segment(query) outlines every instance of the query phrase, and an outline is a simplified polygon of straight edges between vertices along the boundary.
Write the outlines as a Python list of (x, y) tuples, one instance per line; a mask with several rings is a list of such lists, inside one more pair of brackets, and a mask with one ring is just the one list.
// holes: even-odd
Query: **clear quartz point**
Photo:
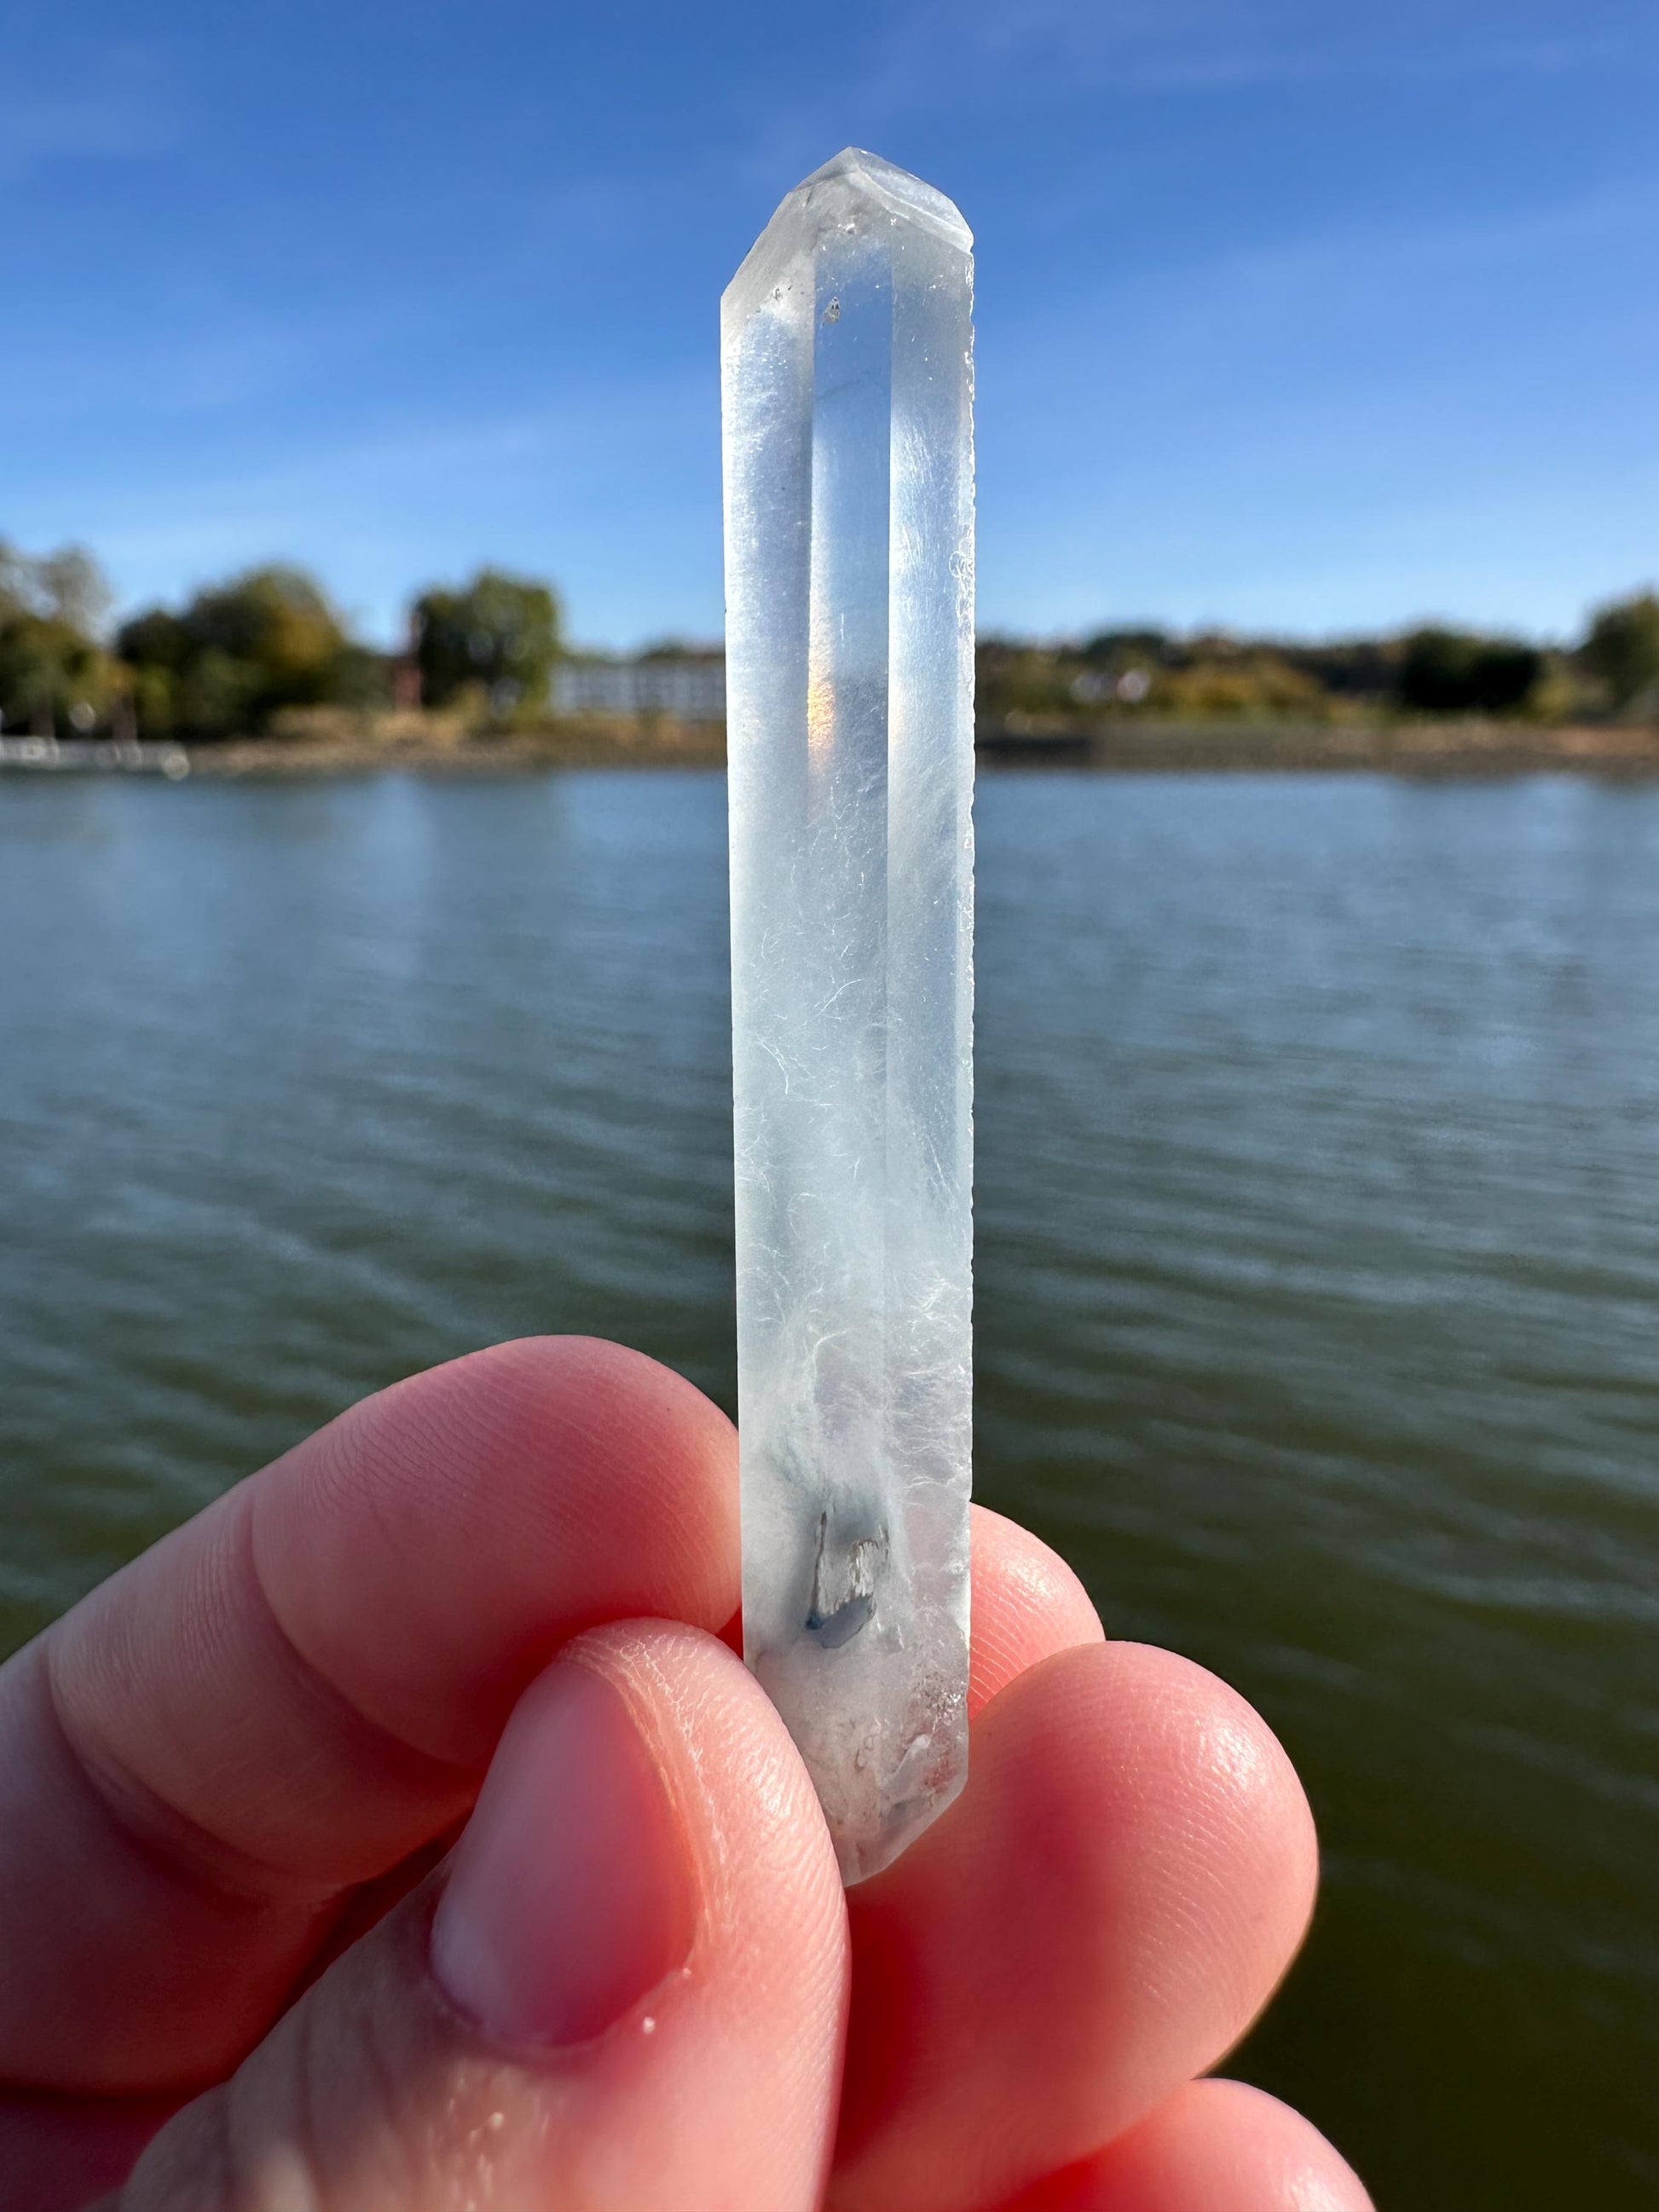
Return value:
[(886, 1865), (959, 1791), (966, 1772), (971, 1421), (971, 1073), (973, 500), (970, 233), (948, 198), (890, 163), (849, 149), (787, 197), (724, 295), (722, 343), (743, 1587), (746, 1656), (805, 1757), (849, 1884)]

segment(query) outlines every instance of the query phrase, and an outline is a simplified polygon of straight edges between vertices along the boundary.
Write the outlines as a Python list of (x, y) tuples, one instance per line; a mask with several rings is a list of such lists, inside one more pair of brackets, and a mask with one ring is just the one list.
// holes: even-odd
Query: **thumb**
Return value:
[(442, 2212), (469, 2204), (580, 2212), (802, 2212), (817, 2203), (832, 2142), (847, 1984), (845, 1916), (831, 1849), (806, 1775), (772, 1707), (738, 1661), (715, 1639), (680, 1626), (639, 1621), (581, 1637), (525, 1693), (501, 1740), (470, 1823), (449, 1863), (331, 1966), (229, 2081), (183, 2111), (150, 2146), (118, 2202), (126, 2212)]

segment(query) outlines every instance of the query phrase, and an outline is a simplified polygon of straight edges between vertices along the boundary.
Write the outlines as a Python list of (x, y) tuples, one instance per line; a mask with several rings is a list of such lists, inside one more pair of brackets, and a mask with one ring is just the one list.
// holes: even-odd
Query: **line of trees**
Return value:
[(407, 651), (386, 654), (361, 642), (322, 586), (302, 569), (278, 563), (258, 567), (198, 591), (179, 608), (150, 607), (107, 632), (110, 592), (91, 557), (77, 547), (33, 558), (0, 541), (0, 727), (50, 736), (108, 731), (121, 736), (201, 742), (280, 730), (284, 716), (323, 707), (362, 711), (416, 704), (501, 723), (546, 711), (550, 675), (561, 651), (560, 606), (550, 585), (487, 567), (462, 586), (429, 587), (410, 604)]
[[(428, 587), (410, 603), (407, 650), (387, 654), (361, 642), (319, 582), (295, 566), (264, 565), (201, 588), (178, 608), (149, 607), (109, 631), (110, 592), (91, 556), (76, 547), (31, 558), (0, 540), (0, 729), (53, 734), (94, 732), (197, 741), (280, 731), (286, 718), (321, 708), (367, 711), (404, 705), (451, 711), (477, 725), (531, 720), (547, 712), (550, 677), (563, 649), (559, 599), (548, 583), (486, 567), (461, 586)], [(1056, 644), (988, 636), (978, 647), (979, 711), (987, 720), (1039, 730), (1110, 714), (1193, 719), (1225, 716), (1332, 720), (1398, 715), (1522, 716), (1545, 722), (1607, 715), (1659, 720), (1659, 596), (1650, 589), (1601, 607), (1571, 648), (1431, 625), (1401, 635), (1322, 643), (1125, 628)]]
[(1611, 603), (1595, 611), (1582, 638), (1568, 648), (1545, 647), (1518, 638), (1430, 625), (1398, 635), (1320, 643), (1243, 637), (1213, 631), (1183, 635), (1150, 628), (1105, 630), (1085, 640), (1046, 643), (994, 637), (981, 640), (976, 658), (981, 715), (1016, 727), (1057, 726), (1109, 714), (1200, 720), (1224, 717), (1330, 720), (1410, 716), (1522, 717), (1544, 723), (1610, 716), (1659, 721), (1659, 598), (1650, 589)]

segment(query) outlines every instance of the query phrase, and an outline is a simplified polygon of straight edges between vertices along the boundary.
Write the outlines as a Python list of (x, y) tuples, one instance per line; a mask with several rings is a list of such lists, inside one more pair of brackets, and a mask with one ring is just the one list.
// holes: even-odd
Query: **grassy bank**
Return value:
[[(1228, 720), (1177, 722), (1124, 717), (1085, 728), (1042, 733), (994, 724), (981, 726), (978, 749), (985, 768), (1072, 766), (1121, 771), (1269, 771), (1351, 770), (1414, 775), (1500, 775), (1565, 769), (1607, 775), (1659, 775), (1659, 726), (1607, 723), (1550, 727), (1515, 721), (1431, 720), (1364, 725)], [(724, 727), (665, 718), (586, 717), (551, 720), (508, 730), (475, 730), (439, 715), (410, 713), (365, 717), (332, 712), (295, 721), (279, 733), (191, 748), (192, 771), (210, 775), (360, 773), (392, 767), (457, 775), (517, 771), (556, 766), (719, 767), (725, 760)]]
[(188, 748), (192, 773), (228, 776), (367, 772), (392, 767), (459, 775), (526, 770), (556, 766), (720, 767), (725, 763), (724, 726), (679, 722), (665, 718), (582, 717), (553, 720), (510, 729), (471, 728), (441, 714), (410, 713), (358, 716), (331, 711), (289, 719), (284, 727), (263, 738), (236, 738)]

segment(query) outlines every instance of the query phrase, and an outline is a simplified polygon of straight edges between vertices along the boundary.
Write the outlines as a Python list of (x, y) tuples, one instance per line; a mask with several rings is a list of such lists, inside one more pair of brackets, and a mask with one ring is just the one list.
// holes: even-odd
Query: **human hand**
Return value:
[(64, 2212), (114, 2186), (121, 2212), (1364, 2212), (1366, 2196), (1338, 2155), (1286, 2107), (1241, 2085), (1201, 2079), (1261, 2008), (1303, 1934), (1316, 1882), (1313, 1828), (1294, 1773), (1259, 1718), (1213, 1677), (1166, 1652), (1109, 1644), (1070, 1571), (1013, 1523), (979, 1511), (974, 1534), (973, 1757), (965, 1793), (893, 1866), (843, 1898), (816, 1800), (781, 1723), (726, 1644), (738, 1595), (734, 1434), (720, 1413), (677, 1376), (613, 1345), (554, 1339), (504, 1346), (414, 1378), (362, 1405), (222, 1498), (96, 1591), (0, 1672), (0, 2194), (9, 2212)]

